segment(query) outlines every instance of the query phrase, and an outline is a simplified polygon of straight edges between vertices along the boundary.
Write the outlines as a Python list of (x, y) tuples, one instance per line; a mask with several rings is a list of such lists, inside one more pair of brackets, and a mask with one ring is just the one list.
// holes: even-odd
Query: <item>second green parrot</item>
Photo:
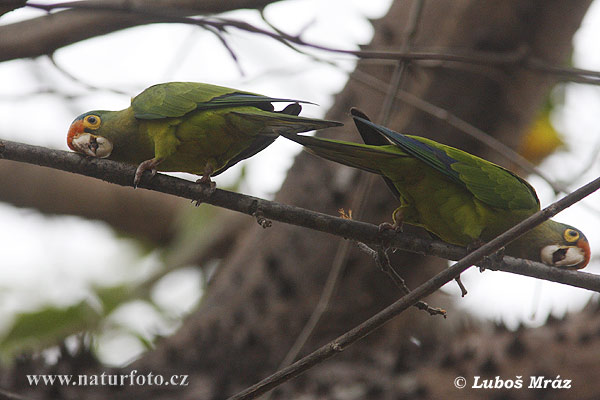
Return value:
[[(381, 175), (401, 205), (392, 213), (396, 227), (403, 222), (422, 227), (447, 242), (462, 246), (472, 246), (492, 239), (539, 210), (540, 204), (535, 191), (529, 183), (515, 174), (495, 164), (455, 148), (421, 137), (400, 134), (382, 126), (373, 123), (360, 111), (351, 109), (352, 116), (365, 144), (354, 143), (293, 134), (286, 137), (303, 145), (309, 152), (333, 161)], [(578, 270), (586, 266), (590, 258), (590, 249), (588, 241), (582, 232), (572, 226), (548, 220), (509, 244), (505, 251), (507, 255), (542, 262), (548, 265)]]
[[(151, 86), (132, 99), (130, 107), (119, 111), (96, 110), (82, 114), (73, 121), (68, 132), (67, 143), (72, 150), (91, 156), (111, 159), (138, 165), (133, 184), (138, 184), (144, 171), (149, 170), (154, 174), (156, 170), (186, 172), (202, 175), (200, 182), (213, 184), (210, 177), (219, 174), (240, 161), (254, 155), (267, 147), (282, 133), (294, 133), (342, 125), (338, 122), (299, 117), (301, 106), (297, 100), (270, 97), (209, 84), (189, 82), (171, 82)], [(273, 102), (293, 103), (279, 111), (274, 111)]]

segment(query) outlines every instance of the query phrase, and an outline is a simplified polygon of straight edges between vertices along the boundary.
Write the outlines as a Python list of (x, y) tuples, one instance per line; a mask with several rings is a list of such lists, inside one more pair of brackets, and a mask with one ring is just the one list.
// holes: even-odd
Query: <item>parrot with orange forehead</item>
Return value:
[[(210, 178), (223, 172), (240, 161), (252, 156), (269, 146), (282, 133), (295, 133), (342, 125), (338, 122), (308, 118), (298, 116), (303, 101), (271, 97), (203, 83), (187, 82), (171, 82), (151, 86), (132, 99), (130, 107), (119, 111), (96, 110), (82, 114), (73, 121), (68, 131), (67, 142), (69, 148), (85, 155), (129, 163), (138, 166), (134, 178), (134, 186), (138, 185), (144, 172), (151, 171), (153, 176), (157, 171), (185, 172), (202, 175), (199, 182), (215, 186)], [(274, 111), (273, 103), (293, 103), (279, 111)]]
[[(526, 181), (510, 171), (490, 162), (458, 149), (418, 136), (404, 135), (372, 122), (360, 111), (352, 108), (351, 113), (364, 144), (293, 134), (283, 136), (302, 145), (311, 153), (332, 161), (380, 175), (400, 203), (392, 215), (395, 228), (405, 223), (422, 227), (446, 242), (467, 247), (489, 241), (536, 212), (540, 210), (540, 202), (533, 187)], [(575, 227), (551, 220), (547, 220), (509, 244), (505, 250), (505, 255), (537, 261), (553, 266), (569, 269), (580, 269), (585, 267), (590, 259), (590, 246), (584, 234)]]

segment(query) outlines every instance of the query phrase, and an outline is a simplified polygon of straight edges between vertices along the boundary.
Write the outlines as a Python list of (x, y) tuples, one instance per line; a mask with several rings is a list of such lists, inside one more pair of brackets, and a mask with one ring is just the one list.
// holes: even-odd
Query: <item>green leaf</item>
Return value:
[(17, 314), (13, 325), (0, 342), (0, 351), (6, 355), (28, 350), (41, 349), (58, 343), (73, 334), (96, 327), (100, 318), (99, 313), (86, 301), (82, 301), (77, 304), (65, 307), (47, 306), (37, 311)]

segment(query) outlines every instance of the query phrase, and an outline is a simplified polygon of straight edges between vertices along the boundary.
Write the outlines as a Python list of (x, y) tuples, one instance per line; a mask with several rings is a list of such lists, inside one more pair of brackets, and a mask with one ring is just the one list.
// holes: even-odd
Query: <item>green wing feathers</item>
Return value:
[(539, 210), (540, 206), (535, 190), (524, 180), (513, 173), (497, 165), (474, 156), (470, 155), (468, 159), (464, 159), (466, 153), (451, 148), (447, 152), (454, 158), (459, 160), (452, 164), (451, 168), (458, 173), (461, 181), (468, 190), (477, 198), (487, 204), (494, 207), (510, 210), (530, 210), (535, 211)]
[(421, 137), (401, 134), (379, 125), (373, 123), (363, 114), (352, 109), (352, 114), (356, 125), (364, 140), (375, 141), (374, 137), (378, 134), (386, 141), (394, 144), (408, 154), (416, 158), (435, 170), (443, 174), (449, 179), (468, 190), (479, 200), (491, 206), (508, 210), (539, 210), (539, 202), (535, 191), (526, 181), (504, 168), (458, 149)]
[(273, 111), (272, 102), (285, 102), (310, 103), (291, 99), (275, 98), (209, 84), (190, 82), (170, 82), (149, 87), (132, 100), (132, 107), (136, 118), (143, 119), (156, 119), (180, 117), (193, 111), (233, 107), (253, 106), (266, 111)]

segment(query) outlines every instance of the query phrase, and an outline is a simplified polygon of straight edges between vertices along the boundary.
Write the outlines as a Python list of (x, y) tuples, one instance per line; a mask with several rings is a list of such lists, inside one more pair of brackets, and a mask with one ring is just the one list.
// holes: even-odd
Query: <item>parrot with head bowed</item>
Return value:
[[(372, 122), (360, 111), (352, 109), (351, 114), (365, 144), (361, 144), (293, 134), (284, 136), (303, 145), (311, 153), (342, 164), (381, 175), (401, 205), (393, 213), (394, 227), (400, 227), (403, 222), (422, 227), (446, 242), (469, 247), (491, 240), (529, 216), (540, 210), (540, 204), (535, 191), (529, 183), (515, 174), (495, 164), (455, 148), (421, 137), (401, 134)], [(547, 220), (508, 245), (505, 250), (506, 255), (542, 262), (548, 265), (570, 269), (580, 269), (586, 266), (590, 258), (590, 246), (584, 234), (574, 227), (551, 220)]]
[[(214, 187), (211, 177), (219, 174), (240, 161), (252, 156), (269, 146), (282, 133), (295, 133), (342, 125), (338, 122), (299, 117), (302, 101), (271, 97), (203, 83), (183, 82), (171, 82), (151, 86), (132, 99), (130, 107), (119, 111), (90, 111), (79, 116), (71, 123), (66, 141), (70, 149), (91, 156), (105, 158), (137, 165), (133, 186), (138, 185), (144, 171), (150, 170), (153, 175), (158, 171), (187, 172), (203, 176), (198, 182), (209, 184)], [(274, 111), (274, 102), (293, 103), (279, 111)]]

